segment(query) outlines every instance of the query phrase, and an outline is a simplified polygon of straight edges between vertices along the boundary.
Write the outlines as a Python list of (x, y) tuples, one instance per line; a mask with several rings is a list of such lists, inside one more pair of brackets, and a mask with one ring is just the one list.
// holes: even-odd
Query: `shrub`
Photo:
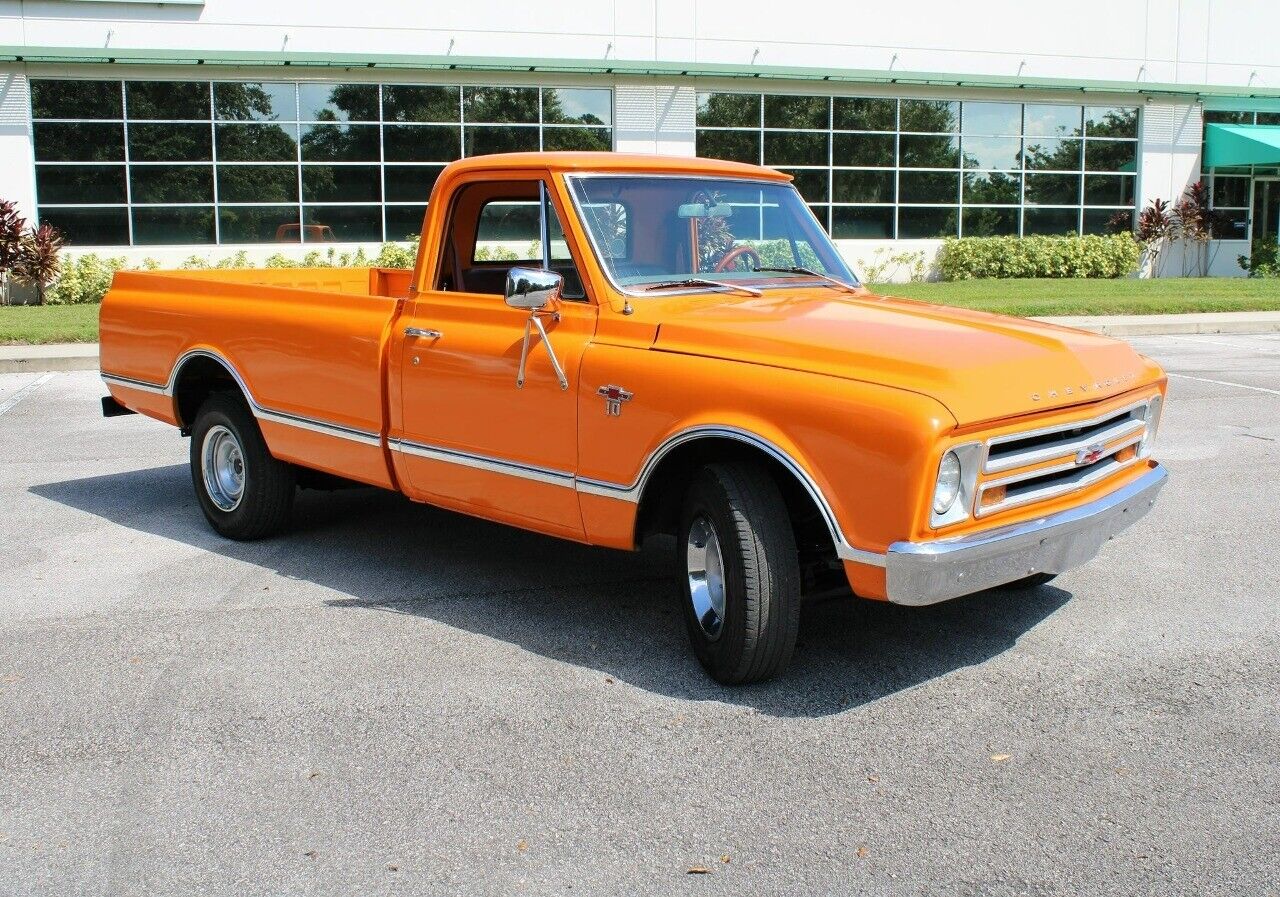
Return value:
[(65, 305), (95, 303), (100, 302), (110, 285), (115, 272), (126, 266), (124, 257), (105, 259), (91, 253), (75, 257), (72, 261), (63, 263), (60, 275), (47, 291), (45, 299), (47, 304)]
[(980, 278), (1115, 278), (1126, 276), (1134, 271), (1138, 262), (1140, 247), (1130, 234), (1106, 236), (1050, 236), (949, 238), (944, 241), (936, 262), (942, 280), (962, 280)]
[(1251, 245), (1251, 252), (1249, 256), (1238, 256), (1238, 263), (1251, 277), (1270, 278), (1280, 278), (1280, 244), (1275, 236), (1268, 237), (1255, 239)]

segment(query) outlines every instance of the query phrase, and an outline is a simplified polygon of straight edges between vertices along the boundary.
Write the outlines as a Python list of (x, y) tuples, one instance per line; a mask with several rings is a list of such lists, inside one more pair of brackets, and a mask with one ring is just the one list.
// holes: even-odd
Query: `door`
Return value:
[[(584, 293), (545, 180), (530, 176), (496, 182), (491, 179), (462, 185), (456, 190), (436, 280), (412, 301), (401, 321), (401, 429), (393, 445), (408, 491), (414, 498), (571, 538), (582, 538), (583, 530), (574, 479), (576, 472), (577, 389), (581, 357), (595, 329), (596, 310)], [(565, 277), (564, 300), (552, 304), (541, 318), (549, 340), (531, 326), (523, 386), (516, 383), (530, 312), (507, 306), (503, 294), (507, 271), (514, 266), (554, 269)], [(554, 352), (566, 378), (563, 385), (550, 356)]]
[(1268, 178), (1255, 178), (1254, 184), (1252, 239), (1256, 240), (1268, 237), (1275, 238), (1280, 232), (1280, 179)]

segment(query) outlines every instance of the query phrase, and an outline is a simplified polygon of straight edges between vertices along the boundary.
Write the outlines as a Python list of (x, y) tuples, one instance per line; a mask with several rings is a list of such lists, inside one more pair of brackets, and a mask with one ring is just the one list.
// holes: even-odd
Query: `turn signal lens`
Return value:
[(1005, 500), (1007, 493), (1007, 487), (1003, 486), (994, 486), (983, 491), (981, 501), (981, 507), (985, 508), (1000, 504)]
[(1120, 450), (1114, 455), (1114, 459), (1119, 463), (1124, 463), (1133, 459), (1137, 456), (1138, 450), (1136, 445), (1131, 445)]

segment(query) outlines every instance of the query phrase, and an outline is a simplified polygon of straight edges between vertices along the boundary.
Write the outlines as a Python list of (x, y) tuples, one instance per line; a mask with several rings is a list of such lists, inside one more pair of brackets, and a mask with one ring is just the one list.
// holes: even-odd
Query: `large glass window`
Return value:
[(697, 95), (697, 153), (702, 156), (768, 165), (786, 171), (832, 235), (843, 240), (1101, 231), (1112, 215), (1134, 212), (1139, 107), (906, 98), (706, 92)]
[[(1256, 191), (1258, 199), (1270, 194), (1280, 170), (1272, 166), (1241, 166), (1229, 168), (1204, 169), (1201, 180), (1209, 190), (1211, 208), (1220, 213), (1217, 234), (1224, 239), (1248, 240), (1273, 235), (1276, 231), (1276, 223), (1268, 212), (1266, 200), (1251, 205), (1251, 197)], [(1204, 124), (1269, 125), (1280, 125), (1280, 112), (1261, 111), (1205, 110)]]
[[(39, 218), (63, 230), (72, 244), (105, 246), (171, 244), (402, 240), (420, 229), (430, 192), (444, 165), (465, 155), (524, 150), (612, 150), (613, 141), (612, 90), (600, 88), (260, 81), (193, 81), (33, 79), (31, 93)], [(813, 154), (813, 147), (784, 147), (784, 159)], [(826, 150), (816, 160), (825, 179)]]

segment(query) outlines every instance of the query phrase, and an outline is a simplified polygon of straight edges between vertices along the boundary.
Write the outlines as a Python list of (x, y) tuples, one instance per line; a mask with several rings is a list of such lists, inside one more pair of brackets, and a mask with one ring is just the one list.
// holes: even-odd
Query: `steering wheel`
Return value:
[(761, 258), (758, 252), (752, 247), (748, 245), (741, 245), (731, 250), (717, 262), (713, 269), (715, 273), (724, 272), (734, 265), (739, 259), (747, 258), (750, 268), (761, 268)]

